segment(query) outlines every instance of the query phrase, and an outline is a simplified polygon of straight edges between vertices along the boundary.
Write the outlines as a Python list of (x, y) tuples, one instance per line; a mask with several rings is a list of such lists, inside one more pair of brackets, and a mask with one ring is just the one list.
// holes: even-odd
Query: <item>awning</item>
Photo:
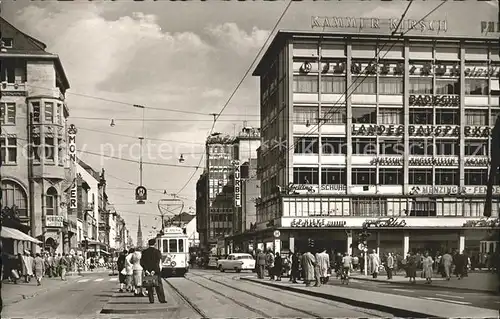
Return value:
[(32, 242), (38, 244), (42, 243), (42, 242), (18, 230), (13, 228), (5, 227), (4, 226), (1, 228), (0, 237), (3, 238), (8, 238), (21, 241), (27, 241)]

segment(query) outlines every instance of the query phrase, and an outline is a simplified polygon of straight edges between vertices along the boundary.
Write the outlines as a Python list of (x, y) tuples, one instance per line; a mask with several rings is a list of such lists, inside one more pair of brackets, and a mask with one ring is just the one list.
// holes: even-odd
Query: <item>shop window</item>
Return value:
[(377, 122), (377, 118), (376, 109), (374, 108), (368, 108), (354, 107), (351, 109), (352, 113), (352, 123), (355, 124), (376, 124)]
[(15, 137), (0, 136), (0, 153), (1, 163), (5, 165), (15, 165), (17, 162), (17, 138)]
[(294, 138), (294, 153), (297, 154), (318, 154), (319, 152), (319, 143), (318, 138), (304, 137), (300, 137), (302, 138)]
[(462, 205), (462, 203), (456, 200), (439, 200), (436, 202), (436, 206), (437, 216), (446, 216), (450, 217), (450, 216), (454, 217), (462, 215), (457, 213), (460, 211), (458, 207)]
[(437, 215), (436, 208), (436, 201), (434, 200), (413, 200), (410, 204), (410, 211), (409, 215), (411, 216), (424, 217), (430, 217), (435, 216)]
[(327, 124), (345, 124), (347, 120), (346, 109), (344, 106), (336, 107), (330, 107), (322, 106), (321, 111), (321, 122)]
[(464, 174), (465, 185), (487, 185), (488, 177), (488, 170), (486, 169), (465, 169)]
[(409, 93), (412, 94), (433, 94), (433, 83), (432, 78), (411, 77), (409, 80)]
[(470, 109), (466, 109), (464, 113), (466, 126), (467, 125), (474, 126), (484, 126), (488, 125), (488, 111), (486, 110)]
[(429, 156), (434, 155), (434, 144), (432, 143), (432, 139), (411, 139), (409, 142), (410, 155), (424, 155)]
[(384, 95), (398, 95), (403, 94), (403, 78), (401, 77), (380, 77), (379, 80), (379, 94)]
[(45, 116), (44, 118), (45, 122), (49, 123), (53, 123), (54, 121), (54, 103), (45, 102)]
[(409, 120), (410, 124), (419, 125), (432, 125), (433, 123), (433, 113), (432, 109), (410, 109), (409, 116)]
[(387, 204), (386, 199), (378, 198), (354, 198), (351, 202), (351, 206), (352, 216), (365, 217), (370, 217), (387, 216)]
[(442, 95), (456, 95), (460, 94), (460, 84), (459, 79), (436, 79), (436, 90), (435, 94)]
[(401, 109), (387, 108), (386, 109), (380, 108), (379, 111), (378, 117), (380, 125), (381, 124), (387, 124), (392, 125), (403, 124), (403, 110)]
[(322, 153), (325, 155), (339, 155), (343, 154), (344, 156), (347, 152), (347, 149), (346, 138), (340, 137), (323, 137), (322, 140)]
[(16, 123), (16, 104), (14, 103), (6, 103), (2, 102), (1, 104), (0, 102), (0, 124), (3, 125), (15, 125)]
[(488, 154), (488, 141), (486, 140), (465, 140), (465, 155), (468, 156), (487, 156)]
[(294, 75), (293, 78), (293, 92), (296, 93), (317, 93), (318, 91), (318, 77), (315, 75)]
[(385, 140), (379, 140), (379, 154), (382, 155), (403, 155), (404, 153), (404, 145), (402, 140), (383, 139)]
[(433, 184), (432, 173), (432, 169), (421, 169), (409, 168), (409, 184), (412, 185), (431, 185)]
[(489, 90), (488, 79), (467, 79), (466, 77), (465, 82), (465, 95), (489, 95)]
[(403, 173), (402, 169), (398, 168), (381, 168), (379, 171), (379, 184), (384, 185), (399, 185), (403, 184)]
[(460, 155), (460, 147), (459, 142), (458, 144), (456, 140), (444, 139), (436, 139), (435, 143), (436, 155), (448, 156), (449, 155), (457, 156)]
[(374, 168), (353, 168), (352, 171), (352, 184), (355, 185), (375, 185), (376, 183), (376, 169)]
[(454, 169), (445, 169), (439, 168), (435, 170), (435, 184), (438, 185), (459, 185), (459, 174), (458, 170)]
[(20, 217), (27, 217), (27, 195), (24, 189), (17, 183), (13, 181), (7, 180), (1, 180), (2, 204), (2, 208), (14, 208), (15, 213)]
[(460, 125), (459, 115), (459, 111), (455, 109), (436, 109), (436, 124), (439, 125)]
[(319, 170), (318, 168), (310, 167), (297, 167), (295, 168), (294, 169), (294, 183), (297, 184), (318, 184), (319, 176)]
[(346, 92), (346, 78), (342, 76), (343, 77), (337, 76), (329, 76), (323, 75), (321, 79), (321, 85), (322, 93), (326, 93), (343, 94)]
[(353, 138), (352, 141), (352, 154), (359, 155), (376, 155), (377, 151), (377, 146), (376, 139), (374, 138)]
[(466, 199), (464, 203), (464, 217), (482, 217), (484, 212), (484, 199), (483, 201)]
[(346, 183), (346, 169), (342, 168), (325, 168), (323, 167), (321, 171), (321, 178), (322, 184), (341, 184), (345, 185)]
[(351, 94), (376, 94), (376, 78), (374, 77), (358, 76), (353, 76), (352, 79), (352, 83), (350, 87)]
[(294, 120), (294, 124), (314, 125), (318, 124), (318, 119), (319, 107), (317, 106), (307, 107), (299, 106), (301, 107), (295, 106), (294, 106), (293, 110)]
[(49, 188), (45, 197), (46, 214), (49, 215), (58, 215), (58, 194), (54, 187), (50, 187), (52, 188)]

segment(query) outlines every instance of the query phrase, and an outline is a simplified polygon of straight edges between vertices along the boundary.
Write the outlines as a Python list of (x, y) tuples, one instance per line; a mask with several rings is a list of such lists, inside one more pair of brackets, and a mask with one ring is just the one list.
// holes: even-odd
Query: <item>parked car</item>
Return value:
[(222, 273), (226, 270), (235, 270), (236, 272), (240, 272), (243, 270), (249, 270), (254, 271), (255, 267), (255, 261), (252, 255), (245, 253), (232, 253), (227, 258), (223, 259), (219, 259), (217, 262), (217, 267)]

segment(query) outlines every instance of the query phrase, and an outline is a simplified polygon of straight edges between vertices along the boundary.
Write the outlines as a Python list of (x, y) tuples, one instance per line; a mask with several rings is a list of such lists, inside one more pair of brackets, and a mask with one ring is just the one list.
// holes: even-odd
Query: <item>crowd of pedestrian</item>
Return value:
[[(161, 281), (161, 252), (154, 246), (156, 242), (154, 238), (148, 242), (149, 247), (142, 251), (139, 249), (131, 248), (122, 252), (117, 260), (117, 268), (119, 276), (119, 281), (120, 285), (119, 292), (127, 292), (132, 293), (136, 297), (148, 297), (151, 304), (154, 303), (154, 291), (155, 289), (160, 303), (166, 303), (165, 295)], [(156, 284), (143, 286), (143, 280), (145, 276), (154, 277)]]

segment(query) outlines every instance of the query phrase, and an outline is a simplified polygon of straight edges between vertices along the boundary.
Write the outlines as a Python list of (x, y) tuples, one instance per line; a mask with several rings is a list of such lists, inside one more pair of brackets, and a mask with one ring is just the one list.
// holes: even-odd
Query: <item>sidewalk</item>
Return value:
[(6, 306), (11, 304), (16, 303), (24, 299), (28, 299), (47, 292), (54, 289), (56, 289), (83, 277), (76, 275), (67, 275), (67, 281), (62, 281), (60, 277), (54, 278), (56, 277), (51, 278), (45, 277), (42, 280), (42, 285), (37, 287), (36, 279), (32, 278), (30, 283), (26, 283), (22, 280), (18, 280), (17, 284), (12, 283), (5, 280), (2, 283), (2, 295), (3, 305)]
[[(498, 293), (499, 291), (499, 281), (496, 273), (480, 272), (476, 272), (474, 273), (469, 273), (468, 276), (460, 280), (455, 276), (451, 277), (451, 281), (448, 281), (436, 274), (432, 279), (432, 284), (427, 287), (443, 287), (458, 290), (467, 290), (483, 292)], [(399, 284), (412, 285), (409, 281), (409, 279), (402, 275), (393, 276), (393, 279), (387, 280), (386, 274), (379, 274), (378, 278), (372, 278), (372, 276), (366, 276), (357, 272), (351, 272), (351, 278), (358, 280), (370, 281), (386, 283), (395, 283)], [(425, 278), (416, 277), (417, 284), (424, 284)], [(416, 275), (420, 275), (419, 271)]]
[(390, 313), (397, 317), (431, 318), (429, 317), (450, 318), (456, 317), (465, 318), (494, 318), (498, 317), (498, 311), (494, 310), (455, 304), (451, 305), (445, 302), (415, 298), (411, 297), (396, 295), (338, 286), (324, 285), (320, 287), (306, 287), (302, 284), (293, 284), (288, 281), (282, 282), (271, 281), (268, 279), (258, 279), (253, 276), (239, 278), (240, 279), (295, 292), (344, 303), (359, 307), (378, 310)]

